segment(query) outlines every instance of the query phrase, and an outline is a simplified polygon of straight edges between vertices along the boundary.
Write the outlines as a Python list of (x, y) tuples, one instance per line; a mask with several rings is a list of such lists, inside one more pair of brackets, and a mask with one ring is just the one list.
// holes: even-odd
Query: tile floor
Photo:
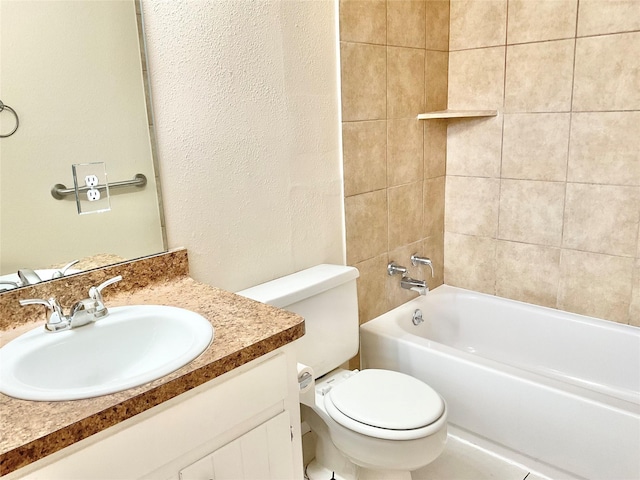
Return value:
[[(412, 473), (412, 480), (579, 480), (569, 475), (552, 470), (542, 473), (531, 467), (548, 468), (537, 464), (532, 460), (522, 456), (515, 459), (514, 453), (506, 450), (496, 450), (495, 445), (488, 443), (484, 440), (474, 437), (463, 431), (449, 425), (449, 433), (447, 445), (444, 451), (434, 462), (419, 470)], [(313, 459), (316, 445), (313, 434), (309, 432), (303, 439), (303, 452), (306, 465)], [(314, 478), (324, 478), (323, 472), (314, 474)], [(327, 478), (331, 478), (331, 472), (327, 471)], [(342, 477), (334, 477), (338, 480)]]
[(412, 480), (552, 480), (547, 477), (532, 471), (528, 468), (492, 453), (456, 436), (449, 435), (447, 446), (444, 452), (432, 463), (412, 474)]

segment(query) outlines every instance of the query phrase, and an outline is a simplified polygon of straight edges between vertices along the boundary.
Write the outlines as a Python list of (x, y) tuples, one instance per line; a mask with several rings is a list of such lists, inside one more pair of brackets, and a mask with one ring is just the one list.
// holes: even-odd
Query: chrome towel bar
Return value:
[[(142, 188), (146, 185), (147, 179), (145, 175), (140, 173), (135, 175), (132, 180), (128, 180), (116, 182), (108, 182), (109, 191), (115, 188), (128, 187), (133, 186)], [(75, 195), (75, 188), (68, 188), (62, 184), (55, 184), (51, 190), (51, 195), (56, 199), (60, 200), (69, 195)], [(85, 186), (77, 188), (79, 193), (87, 192), (90, 188), (102, 190), (106, 190), (106, 185), (98, 185), (94, 187)]]

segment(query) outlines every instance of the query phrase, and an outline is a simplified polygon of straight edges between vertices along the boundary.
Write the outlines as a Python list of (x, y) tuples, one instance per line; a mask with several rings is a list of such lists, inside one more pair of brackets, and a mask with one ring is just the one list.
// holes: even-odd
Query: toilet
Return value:
[(412, 472), (430, 463), (443, 451), (447, 436), (447, 407), (445, 401), (427, 384), (405, 374), (389, 370), (371, 369), (348, 371), (342, 365), (357, 354), (359, 343), (359, 330), (356, 280), (359, 275), (357, 268), (326, 264), (313, 267), (242, 291), (237, 294), (297, 313), (305, 318), (306, 334), (294, 343), (300, 369), (310, 367), (316, 385), (301, 395), (302, 418), (316, 435), (316, 458), (307, 468), (306, 474), (312, 480), (329, 479), (361, 480), (370, 479), (409, 480)]

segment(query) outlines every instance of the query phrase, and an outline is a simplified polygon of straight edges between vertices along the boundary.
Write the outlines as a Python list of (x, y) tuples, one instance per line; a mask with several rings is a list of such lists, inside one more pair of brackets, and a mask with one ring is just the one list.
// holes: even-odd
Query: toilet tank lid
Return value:
[(325, 264), (321, 264), (253, 287), (237, 292), (237, 294), (263, 303), (282, 308), (341, 285), (357, 278), (360, 274), (356, 268), (348, 266)]

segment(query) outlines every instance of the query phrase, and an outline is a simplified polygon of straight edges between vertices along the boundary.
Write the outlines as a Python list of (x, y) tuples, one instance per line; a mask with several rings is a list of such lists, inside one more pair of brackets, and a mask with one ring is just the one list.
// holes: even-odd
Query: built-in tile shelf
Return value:
[(497, 110), (444, 110), (440, 111), (433, 111), (417, 115), (417, 120), (444, 119), (468, 118), (483, 117), (490, 117), (497, 116)]

